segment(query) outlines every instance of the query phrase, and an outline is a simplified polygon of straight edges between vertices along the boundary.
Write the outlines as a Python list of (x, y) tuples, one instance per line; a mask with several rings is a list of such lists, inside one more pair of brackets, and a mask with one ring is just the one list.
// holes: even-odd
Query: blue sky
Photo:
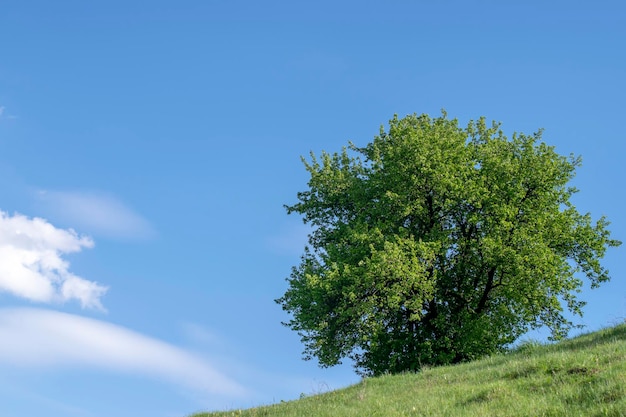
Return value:
[[(573, 198), (580, 211), (609, 216), (614, 238), (626, 240), (624, 180), (626, 176), (624, 117), (626, 103), (626, 8), (621, 1), (574, 2), (420, 1), (255, 2), (251, 1), (0, 1), (0, 339), (0, 415), (184, 417), (194, 411), (254, 406), (344, 386), (358, 381), (349, 364), (325, 370), (302, 360), (298, 336), (279, 324), (288, 318), (273, 301), (284, 293), (291, 266), (298, 263), (307, 234), (299, 219), (286, 215), (282, 205), (293, 203), (308, 179), (299, 158), (311, 152), (340, 150), (349, 140), (365, 145), (394, 114), (427, 113), (437, 116), (442, 108), (463, 123), (482, 115), (502, 123), (504, 132), (545, 130), (543, 139), (560, 153), (582, 155), (584, 161), (573, 184), (582, 191)], [(589, 302), (582, 322), (590, 331), (626, 318), (624, 247), (609, 251), (604, 262), (614, 279), (596, 291), (585, 287), (581, 297)]]

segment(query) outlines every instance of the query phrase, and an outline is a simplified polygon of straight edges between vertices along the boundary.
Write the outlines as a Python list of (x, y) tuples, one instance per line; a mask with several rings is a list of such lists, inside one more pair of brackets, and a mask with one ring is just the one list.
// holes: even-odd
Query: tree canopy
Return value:
[(576, 189), (568, 185), (581, 161), (579, 157), (559, 155), (541, 140), (541, 131), (531, 135), (515, 134), (509, 140), (496, 122), (489, 127), (483, 117), (463, 128), (444, 113), (438, 118), (414, 114), (401, 119), (394, 117), (367, 146), (360, 148), (351, 143), (340, 152), (302, 158), (310, 177), (307, 190), (297, 193), (298, 203), (286, 206), (288, 213), (299, 213), (312, 228), (300, 265), (293, 267), (286, 293), (276, 300), (292, 317), (285, 325), (298, 332), (305, 347), (305, 359), (317, 358), (321, 366), (333, 366), (345, 358), (353, 359), (358, 372), (365, 375), (418, 370), (421, 366), (454, 363), (501, 351), (530, 329), (547, 326), (555, 339), (565, 336), (573, 324), (566, 316), (566, 310), (581, 316), (584, 303), (577, 298), (586, 278), (593, 288), (610, 279), (608, 272), (599, 262), (608, 247), (622, 244), (610, 237), (607, 220), (579, 213), (570, 200)]

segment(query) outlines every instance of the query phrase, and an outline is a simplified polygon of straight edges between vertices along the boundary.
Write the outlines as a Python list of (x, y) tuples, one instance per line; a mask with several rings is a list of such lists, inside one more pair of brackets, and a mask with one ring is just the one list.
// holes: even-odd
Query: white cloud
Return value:
[(100, 299), (106, 292), (107, 288), (95, 282), (86, 280), (73, 274), (68, 269), (70, 264), (63, 259), (62, 255), (93, 247), (93, 241), (87, 237), (80, 236), (72, 230), (58, 229), (42, 218), (31, 218), (18, 214), (11, 216), (0, 210), (0, 290), (32, 301), (49, 303), (62, 302), (74, 299), (79, 301), (83, 308), (103, 309)]
[(18, 117), (10, 114), (5, 115), (6, 106), (0, 106), (0, 119), (15, 119)]
[(154, 235), (154, 231), (150, 223), (113, 196), (101, 193), (91, 192), (40, 191), (37, 196), (44, 204), (44, 209), (52, 218), (71, 225), (76, 228), (97, 236), (98, 235), (111, 238), (134, 239), (148, 238)]
[(216, 344), (220, 344), (220, 339), (210, 331), (200, 325), (194, 323), (184, 322), (181, 326), (184, 333), (187, 338), (196, 343), (215, 346)]
[(54, 311), (38, 309), (0, 309), (0, 363), (4, 362), (13, 366), (36, 367), (66, 367), (79, 366), (126, 373), (145, 375), (162, 379), (207, 393), (233, 397), (239, 397), (248, 394), (244, 388), (230, 378), (217, 371), (214, 367), (201, 357), (175, 346), (116, 325), (93, 319)]

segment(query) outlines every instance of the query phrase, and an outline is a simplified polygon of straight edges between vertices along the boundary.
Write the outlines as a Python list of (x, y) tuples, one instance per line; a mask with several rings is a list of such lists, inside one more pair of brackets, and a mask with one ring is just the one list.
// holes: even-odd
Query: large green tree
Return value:
[(444, 114), (438, 118), (414, 115), (391, 119), (387, 133), (383, 130), (363, 149), (351, 144), (341, 152), (302, 159), (311, 177), (306, 191), (298, 193), (298, 203), (286, 207), (289, 213), (299, 213), (312, 228), (300, 265), (293, 268), (287, 292), (276, 301), (293, 317), (286, 325), (299, 333), (305, 346), (305, 359), (317, 357), (321, 366), (333, 366), (346, 357), (353, 359), (358, 372), (365, 375), (418, 370), (421, 366), (460, 362), (500, 351), (530, 329), (547, 325), (554, 338), (562, 338), (573, 325), (565, 310), (581, 315), (584, 302), (577, 300), (585, 276), (593, 288), (610, 279), (607, 271), (599, 262), (608, 247), (621, 244), (610, 237), (605, 217), (594, 222), (589, 214), (580, 214), (569, 199), (577, 190), (568, 185), (580, 163), (580, 158), (562, 156), (541, 140), (541, 131), (532, 135), (516, 134), (509, 140), (495, 123), (488, 127), (483, 117), (464, 128)]

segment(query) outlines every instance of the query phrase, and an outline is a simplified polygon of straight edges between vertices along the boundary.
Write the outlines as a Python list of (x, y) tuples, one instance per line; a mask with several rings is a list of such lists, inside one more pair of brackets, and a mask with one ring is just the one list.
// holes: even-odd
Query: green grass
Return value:
[(593, 417), (608, 416), (613, 417), (626, 416), (626, 323), (552, 345), (524, 344), (513, 352), (459, 365), (426, 369), (416, 374), (394, 375), (365, 379), (358, 384), (339, 390), (272, 405), (249, 409), (197, 414), (193, 417), (228, 417), (236, 416), (301, 417), (305, 416), (326, 417), (426, 417), (460, 416), (473, 417), (495, 416), (510, 417), (568, 416)]

